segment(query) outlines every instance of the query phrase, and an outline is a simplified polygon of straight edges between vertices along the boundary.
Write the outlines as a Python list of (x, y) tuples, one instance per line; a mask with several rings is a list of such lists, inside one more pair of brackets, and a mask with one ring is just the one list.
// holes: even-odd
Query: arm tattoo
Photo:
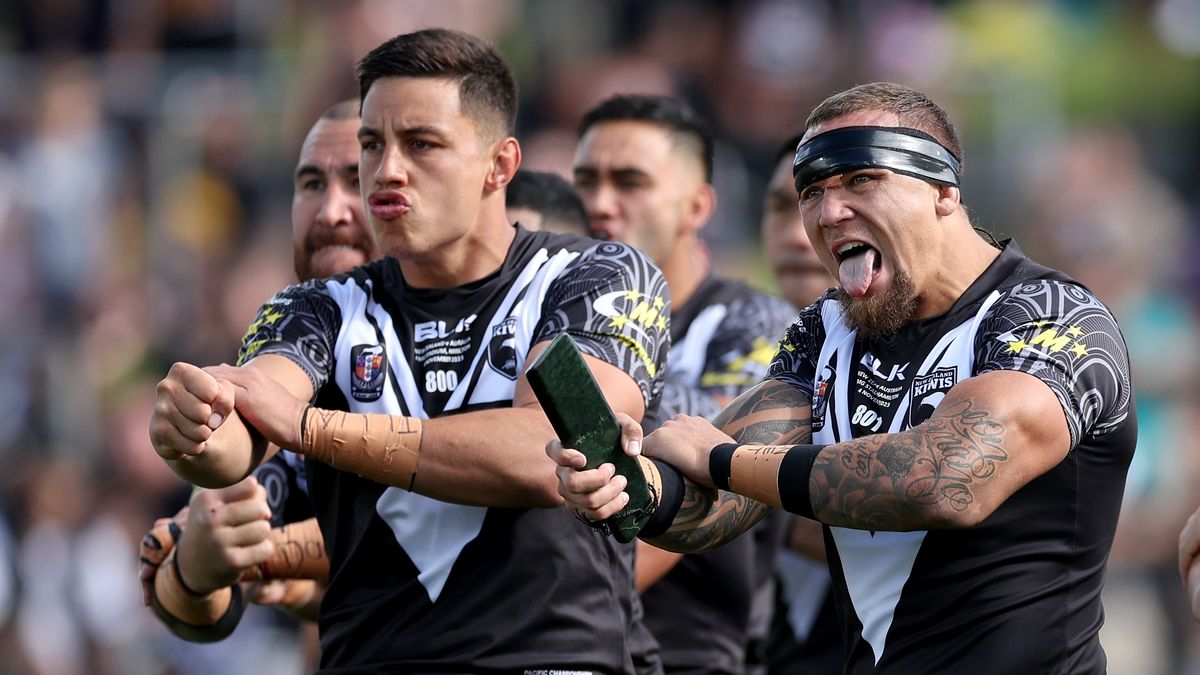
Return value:
[(662, 535), (648, 541), (658, 547), (681, 553), (699, 552), (727, 542), (744, 532), (768, 514), (771, 508), (756, 501), (737, 494), (699, 486), (690, 482), (686, 484), (683, 502), (670, 529)]
[[(770, 380), (748, 390), (732, 403), (714, 419), (714, 424), (741, 444), (790, 445), (811, 442), (811, 416), (809, 398), (789, 384)], [(678, 552), (696, 552), (716, 546), (734, 538), (751, 527), (771, 511), (770, 507), (741, 495), (698, 486), (687, 482), (683, 502), (671, 528), (664, 534), (649, 541), (656, 546)]]
[(923, 424), (900, 433), (874, 435), (833, 445), (815, 459), (810, 480), (816, 517), (827, 524), (877, 531), (901, 531), (951, 525), (955, 522), (979, 522), (992, 508), (982, 502), (980, 488), (995, 477), (999, 465), (1010, 458), (1003, 448), (1005, 428), (985, 410), (976, 409), (968, 399), (937, 413)]

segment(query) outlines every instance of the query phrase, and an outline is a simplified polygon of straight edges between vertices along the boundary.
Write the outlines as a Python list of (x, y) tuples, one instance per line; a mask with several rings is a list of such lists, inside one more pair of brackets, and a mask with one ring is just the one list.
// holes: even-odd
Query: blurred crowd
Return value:
[(1076, 276), (1108, 303), (1123, 326), (1132, 355), (1141, 428), (1105, 589), (1107, 624), (1102, 635), (1114, 674), (1200, 673), (1200, 631), (1190, 617), (1174, 567), (1175, 535), (1200, 500), (1197, 322), (1200, 281), (1190, 257), (1200, 251), (1200, 0), (962, 0), (610, 0), (8, 0), (0, 12), (0, 410), (0, 673), (296, 673), (311, 665), (311, 635), (280, 615), (254, 607), (233, 638), (217, 645), (192, 645), (173, 638), (142, 607), (136, 577), (136, 542), (156, 517), (176, 512), (189, 493), (151, 449), (146, 430), (157, 381), (175, 359), (199, 363), (231, 361), (243, 330), (262, 301), (291, 281), (288, 208), (296, 148), (311, 122), (331, 103), (357, 94), (352, 66), (367, 50), (391, 36), (426, 26), (453, 27), (493, 39), (515, 68), (521, 90), (519, 124), (525, 167), (569, 174), (580, 116), (613, 92), (668, 93), (683, 96), (710, 120), (719, 139), (714, 180), (722, 202), (705, 235), (721, 271), (768, 289), (756, 225), (777, 145), (801, 129), (809, 107), (840, 87), (868, 80), (895, 80), (926, 89), (961, 122), (966, 148), (964, 196), (978, 225), (1018, 239), (1032, 258)]

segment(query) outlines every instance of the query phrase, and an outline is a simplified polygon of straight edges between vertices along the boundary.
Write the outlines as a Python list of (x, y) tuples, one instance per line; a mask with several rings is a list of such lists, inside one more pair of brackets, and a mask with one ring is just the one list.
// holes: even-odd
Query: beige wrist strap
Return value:
[(638, 455), (637, 460), (647, 484), (652, 491), (652, 495), (655, 500), (654, 508), (656, 508), (661, 504), (663, 493), (663, 481), (658, 467), (649, 459), (644, 456)]
[(732, 456), (729, 484), (731, 491), (771, 506), (777, 507), (781, 505), (779, 486), (779, 470), (784, 458), (792, 446), (741, 446), (736, 449)]
[(409, 490), (413, 489), (421, 446), (422, 422), (418, 418), (380, 414), (353, 413), (319, 409), (311, 406), (305, 410), (301, 425), (301, 453), (343, 471), (351, 472), (375, 481)]
[(226, 587), (219, 589), (208, 595), (198, 595), (186, 589), (180, 580), (175, 556), (177, 550), (173, 548), (157, 571), (154, 582), (155, 594), (158, 604), (173, 617), (191, 626), (199, 627), (215, 625), (228, 611), (232, 602), (232, 587)]
[(254, 581), (262, 579), (313, 579), (325, 582), (329, 576), (329, 563), (322, 535), (317, 520), (314, 518), (273, 529), (269, 535), (275, 546), (274, 553), (267, 560), (244, 573), (241, 577), (240, 581)]

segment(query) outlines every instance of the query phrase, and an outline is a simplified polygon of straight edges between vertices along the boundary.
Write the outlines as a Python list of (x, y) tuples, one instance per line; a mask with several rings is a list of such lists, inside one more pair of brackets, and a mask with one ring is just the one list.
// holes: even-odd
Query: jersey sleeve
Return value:
[(796, 388), (811, 400), (813, 393), (816, 365), (824, 335), (824, 330), (820, 310), (821, 305), (827, 299), (823, 299), (801, 311), (795, 321), (788, 327), (768, 369), (766, 379), (784, 382)]
[(1057, 397), (1065, 413), (1073, 448), (1086, 437), (1100, 437), (1119, 427), (1130, 414), (1132, 388), (1127, 348), (1113, 315), (1091, 292), (1077, 285), (1062, 281), (1040, 280), (1021, 284), (1007, 291), (989, 311), (976, 335), (976, 374), (1000, 370), (1012, 370), (1031, 374), (1046, 383)]
[(734, 398), (748, 388), (760, 382), (766, 376), (781, 339), (796, 316), (795, 310), (783, 300), (757, 292), (737, 299), (729, 303), (727, 314), (718, 327), (706, 349), (704, 368), (700, 376), (699, 389), (710, 396), (721, 395)]
[(268, 354), (277, 354), (290, 359), (304, 370), (313, 384), (314, 397), (328, 380), (332, 370), (334, 349), (340, 326), (340, 310), (335, 301), (326, 291), (323, 280), (314, 280), (290, 287), (276, 294), (263, 305), (244, 335), (238, 357), (238, 366), (256, 357)]
[(281, 450), (268, 460), (257, 467), (253, 473), (259, 484), (263, 486), (266, 493), (271, 516), (270, 520), (272, 527), (277, 527), (314, 517), (315, 513), (308, 497), (305, 469), (302, 458), (286, 450)]
[(570, 334), (584, 353), (616, 366), (631, 376), (639, 386), (648, 410), (659, 395), (669, 346), (670, 299), (665, 280), (657, 267), (641, 253), (623, 244), (604, 242), (584, 251), (552, 284), (545, 298), (541, 319), (534, 332), (533, 344), (549, 339), (562, 332)]

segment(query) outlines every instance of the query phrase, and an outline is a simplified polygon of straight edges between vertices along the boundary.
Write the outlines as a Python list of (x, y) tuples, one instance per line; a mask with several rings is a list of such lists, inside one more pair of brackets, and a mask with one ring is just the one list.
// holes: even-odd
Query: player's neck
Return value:
[(948, 253), (939, 258), (948, 262), (937, 268), (932, 279), (925, 284), (925, 288), (919, 296), (915, 318), (919, 320), (941, 314), (949, 310), (967, 290), (987, 269), (1001, 253), (977, 235), (973, 230), (969, 230), (969, 234), (948, 242)]
[(711, 263), (707, 252), (698, 240), (694, 239), (679, 243), (669, 257), (659, 263), (671, 295), (672, 307), (677, 310), (684, 305), (709, 273)]
[(484, 278), (494, 273), (504, 264), (516, 234), (516, 228), (509, 224), (501, 211), (497, 214), (485, 209), (474, 227), (464, 236), (430, 252), (426, 256), (399, 261), (400, 270), (407, 284), (416, 288), (447, 289), (464, 285)]

